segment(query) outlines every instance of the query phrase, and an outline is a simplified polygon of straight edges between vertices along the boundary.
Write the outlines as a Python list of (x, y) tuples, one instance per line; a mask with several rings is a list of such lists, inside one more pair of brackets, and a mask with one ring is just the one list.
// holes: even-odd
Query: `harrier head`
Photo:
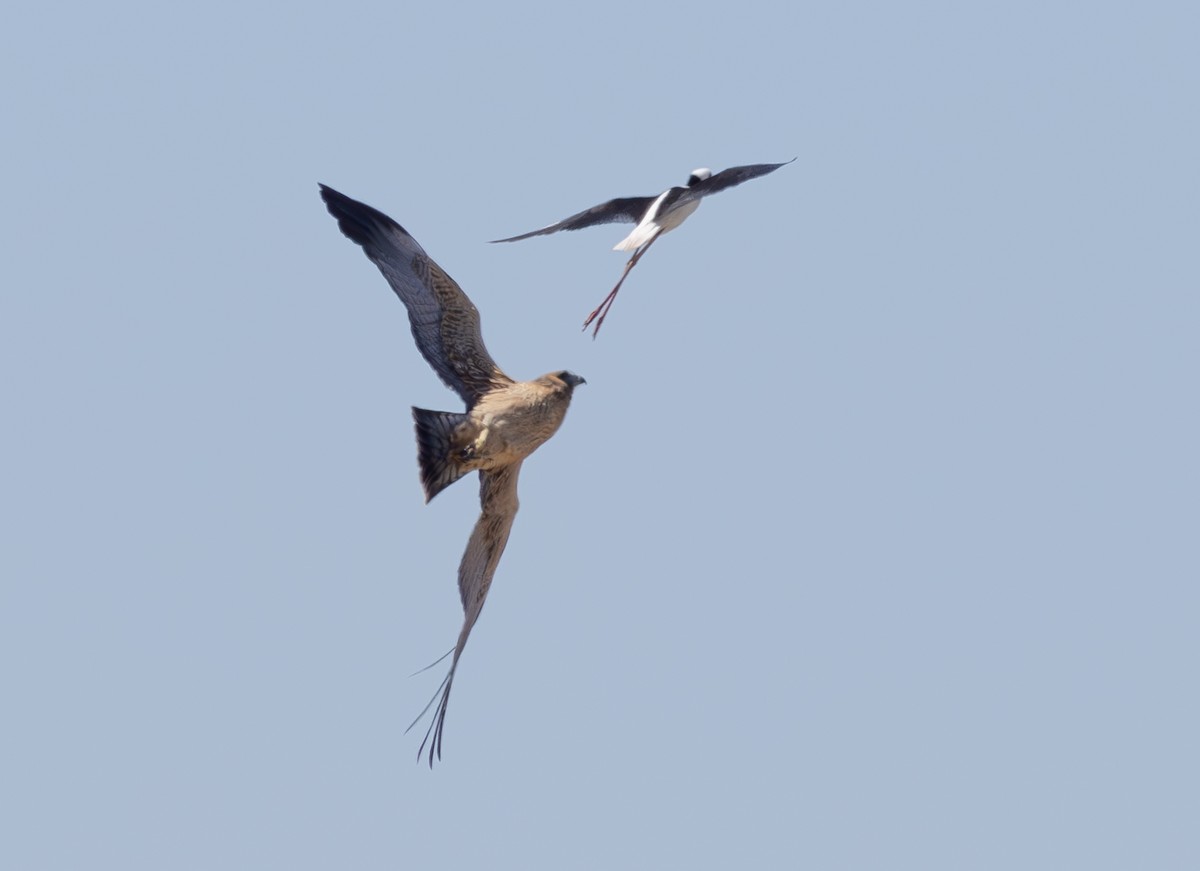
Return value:
[(555, 373), (552, 377), (557, 379), (566, 384), (568, 388), (572, 390), (578, 385), (587, 383), (584, 378), (566, 370)]

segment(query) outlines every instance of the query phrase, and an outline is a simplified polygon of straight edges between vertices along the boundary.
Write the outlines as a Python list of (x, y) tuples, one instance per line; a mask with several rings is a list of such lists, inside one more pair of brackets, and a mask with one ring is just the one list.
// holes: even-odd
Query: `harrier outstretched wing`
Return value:
[(480, 473), (480, 491), (481, 513), (470, 538), (459, 567), (459, 586), (464, 612), (464, 620), (447, 676), (429, 704), (407, 729), (412, 729), (436, 702), (435, 712), (418, 752), (419, 757), (429, 745), (428, 760), (432, 768), (435, 756), (440, 760), (445, 717), (456, 668), (471, 631), (482, 610), (495, 572), (507, 542), (518, 507), (517, 484), (521, 463), (517, 462), (497, 471)]
[(514, 382), (493, 361), (482, 339), (478, 311), (456, 282), (439, 267), (400, 225), (383, 213), (320, 184), (322, 198), (344, 234), (362, 247), (367, 257), (376, 264), (407, 308), (413, 333), (418, 349), (444, 382), (462, 397), (468, 408), (491, 389)]

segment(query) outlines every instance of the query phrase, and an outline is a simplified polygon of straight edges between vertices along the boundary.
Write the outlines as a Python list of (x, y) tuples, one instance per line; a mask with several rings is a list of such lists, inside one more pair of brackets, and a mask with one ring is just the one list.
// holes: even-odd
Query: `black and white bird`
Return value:
[(659, 195), (617, 198), (585, 210), (556, 223), (528, 233), (491, 241), (495, 243), (517, 241), (562, 230), (575, 230), (607, 223), (636, 223), (634, 230), (613, 249), (634, 252), (616, 285), (602, 303), (590, 313), (583, 325), (584, 330), (595, 321), (593, 336), (597, 334), (626, 276), (657, 238), (681, 225), (698, 207), (702, 198), (772, 172), (796, 159), (784, 163), (747, 165), (729, 168), (714, 174), (707, 168), (698, 168), (691, 173), (685, 186), (673, 186)]

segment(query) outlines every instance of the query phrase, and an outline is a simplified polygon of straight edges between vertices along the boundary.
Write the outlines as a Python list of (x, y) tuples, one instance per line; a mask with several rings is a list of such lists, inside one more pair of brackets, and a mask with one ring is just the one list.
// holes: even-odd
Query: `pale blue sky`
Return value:
[[(26, 4), (8, 13), (0, 40), (5, 122), (0, 331), (2, 460), (0, 867), (18, 869), (513, 868), (1193, 869), (1199, 867), (1200, 445), (1200, 168), (1200, 14), (1188, 3), (514, 4), (164, 5)], [(414, 759), (420, 736), (402, 734), (442, 675), (408, 676), (450, 646), (462, 620), (453, 575), (478, 509), (474, 481), (422, 504), (408, 407), (460, 408), (415, 351), (401, 304), (321, 206), (321, 181), (397, 218), (475, 300), (492, 354), (515, 377), (566, 367), (587, 377), (559, 434), (525, 465), (521, 515), (454, 686), (443, 763), (432, 773)], [(621, 272), (620, 225), (491, 247), (484, 240), (532, 229), (613, 196), (654, 194), (697, 168), (789, 160), (796, 164), (713, 198), (637, 266), (595, 343), (578, 326)]]

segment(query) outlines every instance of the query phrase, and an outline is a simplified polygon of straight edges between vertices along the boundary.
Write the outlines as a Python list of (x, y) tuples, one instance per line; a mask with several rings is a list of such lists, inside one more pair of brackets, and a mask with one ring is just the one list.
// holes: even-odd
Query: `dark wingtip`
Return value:
[[(429, 766), (432, 770), (435, 753), (438, 760), (441, 760), (442, 738), (449, 695), (456, 666), (456, 661), (430, 701), (405, 731), (406, 735), (419, 722), (436, 702), (437, 704), (433, 718), (418, 749), (417, 756), (418, 764), (425, 753), (427, 744), (429, 748), (428, 755)], [(443, 655), (438, 661), (445, 658)]]
[(350, 198), (329, 186), (323, 183), (318, 183), (320, 195), (332, 214), (334, 209), (347, 202), (351, 203), (355, 202)]
[(359, 201), (353, 199), (322, 183), (319, 183), (320, 194), (330, 214), (336, 219), (343, 234), (356, 243), (364, 246), (376, 239), (376, 234), (383, 230), (394, 229), (404, 234), (409, 235), (404, 228), (387, 215)]

